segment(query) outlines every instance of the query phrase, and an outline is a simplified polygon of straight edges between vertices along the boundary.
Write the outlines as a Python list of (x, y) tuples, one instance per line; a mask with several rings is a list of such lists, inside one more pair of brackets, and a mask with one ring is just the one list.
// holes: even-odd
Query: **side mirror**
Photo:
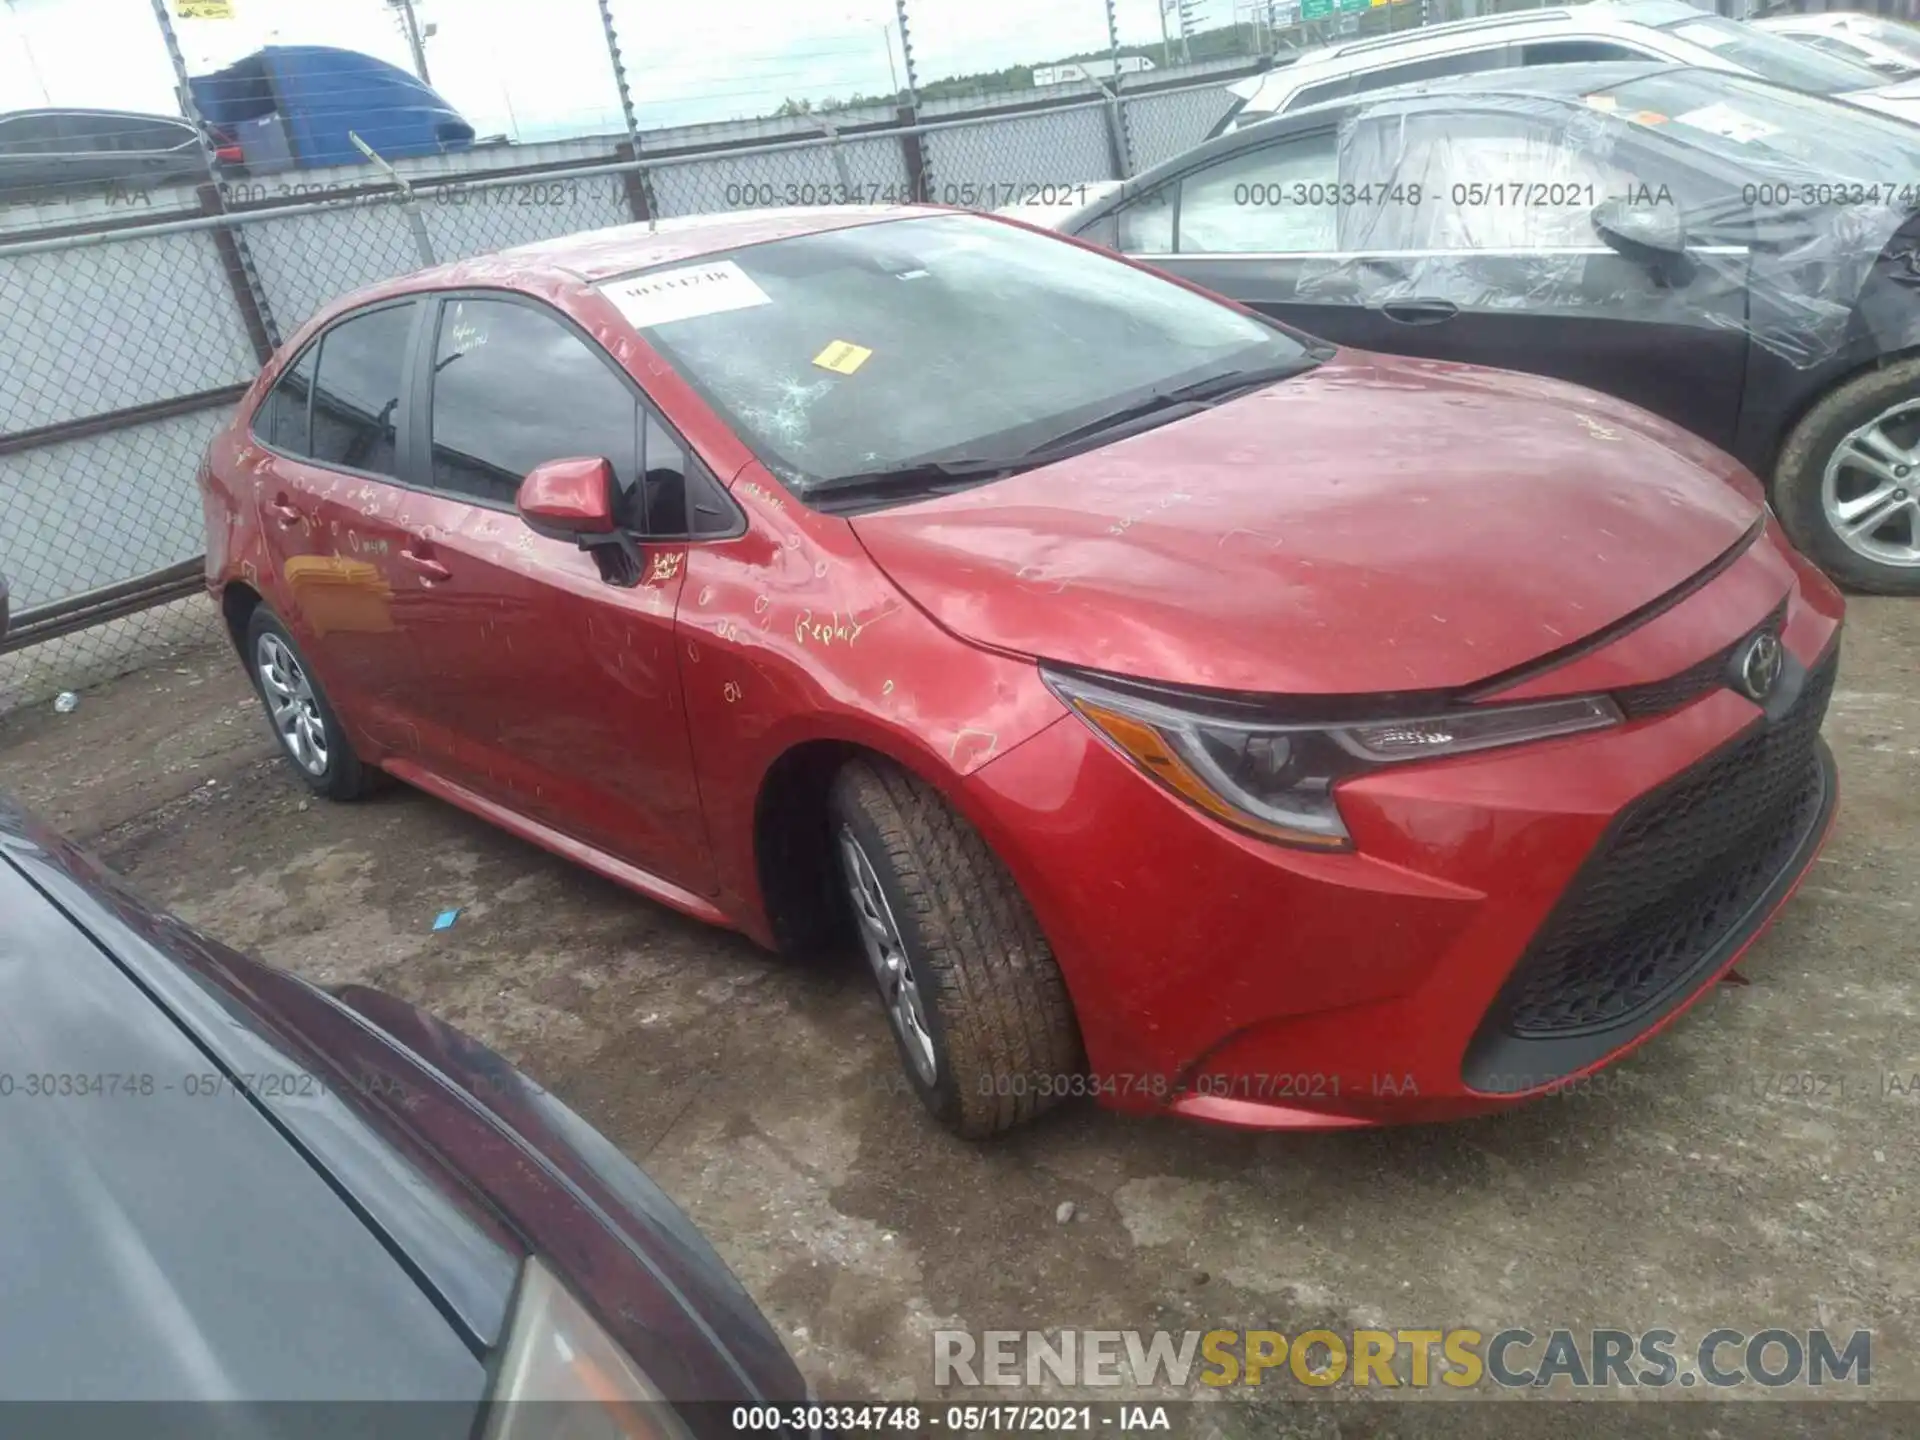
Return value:
[(1601, 240), (1620, 255), (1649, 269), (1664, 286), (1671, 288), (1689, 283), (1697, 267), (1686, 251), (1687, 237), (1678, 213), (1670, 206), (1634, 205), (1615, 197), (1598, 203), (1591, 213), (1592, 223)]
[(517, 490), (516, 507), (523, 521), (538, 534), (561, 540), (608, 534), (614, 530), (613, 497), (614, 478), (611, 464), (605, 458), (571, 458), (548, 461), (528, 472)]
[(611, 463), (602, 457), (551, 460), (538, 465), (523, 478), (516, 495), (516, 510), (531, 530), (546, 537), (574, 543), (594, 556), (604, 581), (629, 589), (640, 583), (642, 556), (632, 537), (618, 525), (615, 515), (615, 481)]

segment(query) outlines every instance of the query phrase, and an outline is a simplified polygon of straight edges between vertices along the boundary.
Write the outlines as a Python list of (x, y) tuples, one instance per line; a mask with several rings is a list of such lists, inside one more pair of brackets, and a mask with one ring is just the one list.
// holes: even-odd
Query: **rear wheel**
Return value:
[(1774, 497), (1782, 521), (1795, 543), (1837, 581), (1864, 592), (1920, 595), (1920, 360), (1907, 360), (1859, 377), (1837, 388), (1810, 411), (1789, 436), (1776, 471)]
[(833, 830), (841, 878), (908, 1080), (931, 1115), (963, 1138), (985, 1138), (1033, 1117), (1073, 1090), (1081, 1064), (1081, 1044), (1066, 987), (1047, 943), (1011, 876), (976, 831), (924, 782), (883, 761), (854, 761), (842, 769), (832, 789)]
[(373, 774), (353, 751), (338, 717), (285, 626), (263, 603), (254, 609), (247, 628), (245, 651), (255, 684), (280, 744), (303, 781), (318, 794), (341, 801), (355, 798), (369, 790)]

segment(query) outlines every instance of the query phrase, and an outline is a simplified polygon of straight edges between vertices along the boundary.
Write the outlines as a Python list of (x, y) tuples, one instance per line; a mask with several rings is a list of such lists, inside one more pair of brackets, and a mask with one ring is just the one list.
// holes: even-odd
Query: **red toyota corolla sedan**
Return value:
[(859, 934), (910, 1082), (935, 1117), (970, 1137), (1001, 1130), (1066, 1095), (1256, 1127), (1335, 1126), (1468, 1115), (1570, 1082), (1646, 1040), (1729, 969), (1809, 867), (1835, 812), (1835, 769), (1818, 733), (1834, 678), (1843, 601), (1785, 542), (1752, 477), (1712, 447), (1628, 405), (1546, 379), (1333, 349), (1124, 259), (997, 218), (907, 207), (746, 214), (603, 231), (443, 267), (347, 297), (305, 325), (255, 384), (203, 467), (209, 581), (290, 758), (314, 790), (348, 799), (384, 771), (684, 912), (790, 950)]

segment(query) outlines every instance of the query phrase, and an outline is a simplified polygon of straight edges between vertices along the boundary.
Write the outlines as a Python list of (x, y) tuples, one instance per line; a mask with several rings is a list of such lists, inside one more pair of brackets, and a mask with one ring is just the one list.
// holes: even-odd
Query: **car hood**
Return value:
[(1758, 486), (1727, 456), (1638, 408), (1560, 382), (1475, 367), (1345, 352), (1304, 375), (1105, 447), (968, 491), (860, 516), (851, 523), (871, 554), (901, 588), (948, 630), (977, 643), (1136, 678), (1238, 691), (1314, 695), (1394, 692), (1464, 687), (1573, 644), (1663, 596), (1740, 542), (1763, 511)]
[(447, 1433), (461, 1434), (486, 1386), (485, 1368), (400, 1262), (263, 1110), (249, 1101), (182, 1029), (107, 953), (40, 892), (0, 842), (0, 1045), (7, 1073), (0, 1083), (0, 1208), (9, 1231), (6, 1284), (20, 1302), (0, 1310), (0, 1396), (41, 1400), (435, 1400)]

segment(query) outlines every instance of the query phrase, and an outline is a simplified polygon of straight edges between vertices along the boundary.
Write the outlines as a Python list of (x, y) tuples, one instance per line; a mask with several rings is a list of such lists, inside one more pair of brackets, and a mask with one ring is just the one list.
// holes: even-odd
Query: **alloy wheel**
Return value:
[(1823, 475), (1822, 500), (1828, 527), (1853, 551), (1876, 564), (1920, 568), (1920, 399), (1898, 402), (1844, 437), (1828, 460)]
[(326, 773), (329, 757), (325, 725), (314, 690), (297, 657), (282, 638), (270, 632), (261, 635), (256, 646), (256, 670), (274, 727), (292, 760), (311, 776), (319, 777)]
[(874, 868), (852, 830), (842, 827), (839, 838), (842, 866), (863, 944), (889, 1018), (921, 1081), (931, 1088), (938, 1080), (938, 1064), (916, 977), (903, 938)]

